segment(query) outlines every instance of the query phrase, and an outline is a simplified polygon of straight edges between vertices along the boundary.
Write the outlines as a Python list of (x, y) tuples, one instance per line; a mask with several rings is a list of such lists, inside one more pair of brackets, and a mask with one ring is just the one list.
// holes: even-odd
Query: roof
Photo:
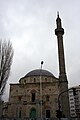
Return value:
[(41, 76), (54, 77), (54, 75), (50, 72), (46, 70), (40, 69), (37, 69), (33, 70), (26, 74), (24, 77), (28, 77), (35, 76), (40, 76), (41, 74)]

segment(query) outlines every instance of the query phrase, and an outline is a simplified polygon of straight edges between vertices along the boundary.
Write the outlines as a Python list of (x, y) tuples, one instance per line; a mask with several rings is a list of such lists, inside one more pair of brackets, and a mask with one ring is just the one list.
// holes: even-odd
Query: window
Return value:
[(21, 118), (21, 109), (19, 112), (19, 118)]
[(69, 97), (73, 97), (73, 95), (69, 95)]
[(22, 96), (18, 96), (18, 100), (21, 101)]
[(18, 92), (18, 90), (15, 91)]
[(74, 104), (74, 102), (70, 102), (70, 104)]
[(51, 91), (51, 89), (48, 90)]
[(72, 98), (70, 98), (70, 100), (75, 100)]
[(71, 108), (74, 108), (74, 106), (71, 106)]
[(76, 110), (73, 109), (70, 111), (74, 112)]
[(50, 118), (50, 110), (46, 110), (46, 118)]
[(45, 82), (47, 82), (47, 78), (45, 78)]
[(35, 93), (32, 93), (32, 102), (35, 102)]
[(49, 97), (50, 98), (48, 94), (46, 97), (46, 101), (49, 101)]
[(36, 82), (36, 78), (34, 78), (34, 84)]
[(25, 85), (26, 84), (26, 80), (24, 80)]

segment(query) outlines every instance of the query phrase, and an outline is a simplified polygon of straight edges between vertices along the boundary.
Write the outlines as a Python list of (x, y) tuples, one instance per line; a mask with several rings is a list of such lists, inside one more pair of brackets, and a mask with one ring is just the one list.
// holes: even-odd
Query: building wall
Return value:
[(73, 90), (74, 89), (69, 90), (69, 95), (70, 109), (70, 113), (71, 117), (80, 117), (80, 86), (75, 86), (77, 87), (74, 87), (76, 91), (76, 95), (74, 97)]
[[(10, 92), (8, 105), (7, 110), (7, 116), (12, 117), (30, 117), (30, 112), (32, 108), (33, 110), (33, 107), (36, 111), (36, 117), (41, 117), (41, 106), (40, 102), (41, 98), (40, 93), (40, 77), (36, 76), (37, 77), (29, 77), (21, 79), (19, 84), (11, 84), (10, 87)], [(42, 76), (42, 104), (42, 117), (46, 117), (46, 110), (49, 110), (50, 112), (50, 117), (56, 117), (56, 110), (58, 109), (58, 105), (57, 100), (59, 92), (58, 83), (58, 79), (57, 79), (53, 77), (48, 77)], [(35, 93), (35, 99), (32, 103), (32, 93)]]

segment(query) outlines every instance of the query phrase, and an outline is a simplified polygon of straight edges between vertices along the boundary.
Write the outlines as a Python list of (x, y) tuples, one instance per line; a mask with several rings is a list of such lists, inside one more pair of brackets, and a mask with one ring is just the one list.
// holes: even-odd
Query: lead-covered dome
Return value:
[(50, 72), (46, 70), (40, 69), (35, 69), (37, 70), (33, 70), (26, 74), (24, 77), (39, 76), (42, 75), (40, 76), (45, 76), (54, 77), (54, 75)]
[(40, 82), (38, 78), (39, 77), (40, 79), (40, 76), (44, 76), (42, 78), (43, 83), (44, 82), (48, 81), (47, 82), (57, 81), (58, 80), (52, 73), (47, 70), (40, 69), (37, 69), (33, 70), (29, 72), (23, 77), (18, 81), (21, 83), (25, 83), (23, 84), (27, 83), (31, 83)]

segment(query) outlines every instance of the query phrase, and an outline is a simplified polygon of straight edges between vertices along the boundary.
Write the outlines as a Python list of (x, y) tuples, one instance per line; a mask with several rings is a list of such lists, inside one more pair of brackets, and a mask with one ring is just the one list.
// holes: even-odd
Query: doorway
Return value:
[(33, 107), (30, 111), (30, 118), (36, 118), (36, 109), (34, 108)]
[(50, 118), (50, 110), (46, 110), (46, 118)]

